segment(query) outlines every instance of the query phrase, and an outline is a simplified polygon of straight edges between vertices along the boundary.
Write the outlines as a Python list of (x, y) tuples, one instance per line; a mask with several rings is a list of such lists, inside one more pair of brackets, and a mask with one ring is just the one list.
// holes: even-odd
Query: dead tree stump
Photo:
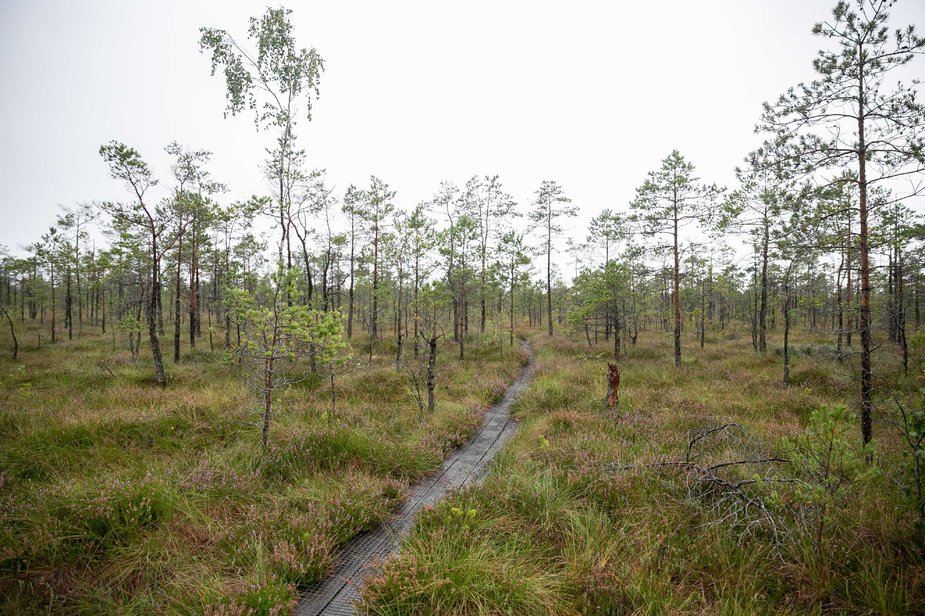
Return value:
[(608, 369), (607, 382), (608, 386), (607, 405), (613, 412), (615, 417), (618, 417), (619, 388), (620, 382), (620, 374), (618, 366), (608, 362)]

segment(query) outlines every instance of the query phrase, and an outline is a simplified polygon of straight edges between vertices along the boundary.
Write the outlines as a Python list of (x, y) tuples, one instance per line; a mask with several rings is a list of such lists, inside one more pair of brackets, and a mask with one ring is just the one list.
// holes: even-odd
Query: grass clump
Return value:
[(474, 505), (467, 508), (443, 503), (422, 513), (417, 527), (403, 548), (411, 552), (411, 556), (394, 558), (384, 563), (381, 575), (368, 583), (364, 591), (365, 600), (375, 602), (377, 613), (403, 614), (416, 613), (467, 614), (509, 613), (542, 615), (556, 613), (553, 606), (561, 604), (563, 592), (562, 582), (549, 572), (541, 554), (534, 552), (529, 535), (509, 527), (496, 529), (494, 533), (484, 524), (496, 522), (482, 521), (474, 502), (460, 502), (456, 505)]

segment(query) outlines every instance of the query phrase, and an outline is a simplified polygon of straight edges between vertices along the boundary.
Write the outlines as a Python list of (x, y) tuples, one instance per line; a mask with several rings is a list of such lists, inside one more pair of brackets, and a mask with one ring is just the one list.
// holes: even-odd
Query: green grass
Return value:
[[(163, 390), (152, 385), (150, 360), (144, 347), (138, 359), (112, 345), (112, 338), (88, 330), (77, 340), (20, 348), (20, 362), (0, 361), (0, 613), (278, 613), (293, 605), (298, 587), (324, 578), (330, 571), (337, 546), (391, 514), (405, 497), (407, 484), (438, 468), (446, 453), (465, 442), (481, 422), (481, 413), (516, 376), (522, 357), (505, 348), (503, 359), (491, 343), (472, 338), (465, 363), (455, 360), (455, 349), (447, 347), (440, 355), (436, 411), (421, 416), (409, 390), (406, 375), (393, 369), (387, 345), (376, 349), (374, 362), (338, 379), (338, 411), (331, 417), (328, 384), (308, 377), (277, 398), (268, 449), (261, 448), (258, 405), (242, 373), (217, 350), (185, 348), (180, 364), (167, 363), (169, 383)], [(34, 341), (37, 336), (23, 333), (19, 338)], [(357, 360), (365, 360), (360, 341)]]
[[(811, 527), (798, 522), (801, 515), (814, 520), (820, 496), (795, 484), (761, 484), (754, 493), (762, 497), (786, 531), (775, 542), (768, 527), (731, 523), (716, 490), (689, 490), (689, 478), (678, 468), (651, 466), (654, 462), (683, 459), (690, 430), (732, 421), (747, 427), (755, 440), (722, 442), (709, 454), (721, 462), (748, 455), (757, 442), (769, 454), (790, 456), (787, 443), (804, 433), (813, 411), (839, 404), (856, 408), (857, 367), (809, 351), (793, 357), (791, 387), (782, 386), (782, 356), (754, 354), (748, 338), (711, 340), (703, 350), (686, 338), (683, 368), (673, 368), (670, 337), (645, 331), (621, 363), (621, 419), (615, 422), (604, 407), (607, 344), (591, 349), (577, 336), (531, 337), (538, 358), (533, 382), (514, 407), (521, 427), (481, 486), (464, 489), (421, 515), (399, 556), (388, 559), (363, 591), (364, 610), (373, 614), (779, 614), (912, 614), (925, 612), (925, 564), (909, 510), (896, 483), (900, 458), (896, 435), (882, 422), (875, 425), (878, 447), (870, 470), (853, 475), (848, 489), (830, 498), (819, 545)], [(781, 465), (780, 476), (811, 482), (808, 463)], [(877, 355), (879, 374), (895, 374), (898, 360), (886, 348)], [(861, 458), (859, 421), (854, 414), (846, 450)], [(824, 348), (826, 340), (803, 335), (797, 340), (808, 349)], [(878, 408), (886, 407), (886, 393), (881, 379)]]

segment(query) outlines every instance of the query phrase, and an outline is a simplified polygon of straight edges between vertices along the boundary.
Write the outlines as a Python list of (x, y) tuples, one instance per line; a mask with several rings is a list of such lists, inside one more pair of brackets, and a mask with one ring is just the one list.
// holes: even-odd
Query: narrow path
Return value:
[(369, 564), (398, 551), (401, 539), (412, 528), (415, 514), (427, 505), (439, 502), (451, 491), (482, 480), (487, 472), (491, 461), (516, 429), (517, 424), (510, 419), (510, 408), (519, 393), (526, 387), (531, 375), (533, 360), (529, 345), (522, 341), (522, 347), (529, 355), (529, 362), (506, 392), (501, 400), (488, 411), (479, 431), (468, 444), (457, 450), (444, 462), (440, 471), (411, 487), (409, 496), (398, 514), (388, 522), (372, 530), (359, 535), (346, 545), (340, 553), (335, 571), (327, 580), (305, 590), (295, 610), (296, 616), (314, 616), (322, 614), (333, 616), (355, 614), (354, 604), (359, 597), (359, 590), (367, 573)]

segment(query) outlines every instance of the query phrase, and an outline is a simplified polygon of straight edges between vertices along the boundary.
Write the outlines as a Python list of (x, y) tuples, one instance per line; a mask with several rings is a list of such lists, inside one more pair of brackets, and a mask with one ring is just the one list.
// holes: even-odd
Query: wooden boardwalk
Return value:
[[(354, 606), (370, 564), (378, 562), (387, 556), (398, 551), (401, 539), (412, 528), (415, 514), (426, 506), (437, 503), (454, 490), (479, 481), (486, 475), (491, 461), (516, 429), (517, 424), (510, 419), (510, 407), (518, 395), (526, 386), (531, 376), (532, 360), (532, 354), (530, 360), (499, 402), (488, 411), (478, 432), (468, 444), (457, 450), (444, 461), (440, 471), (411, 487), (410, 494), (398, 514), (385, 524), (357, 536), (341, 550), (334, 573), (325, 581), (304, 590), (295, 612), (297, 616), (329, 615), (334, 616), (356, 614)], [(523, 341), (523, 349), (530, 354), (529, 346)]]

